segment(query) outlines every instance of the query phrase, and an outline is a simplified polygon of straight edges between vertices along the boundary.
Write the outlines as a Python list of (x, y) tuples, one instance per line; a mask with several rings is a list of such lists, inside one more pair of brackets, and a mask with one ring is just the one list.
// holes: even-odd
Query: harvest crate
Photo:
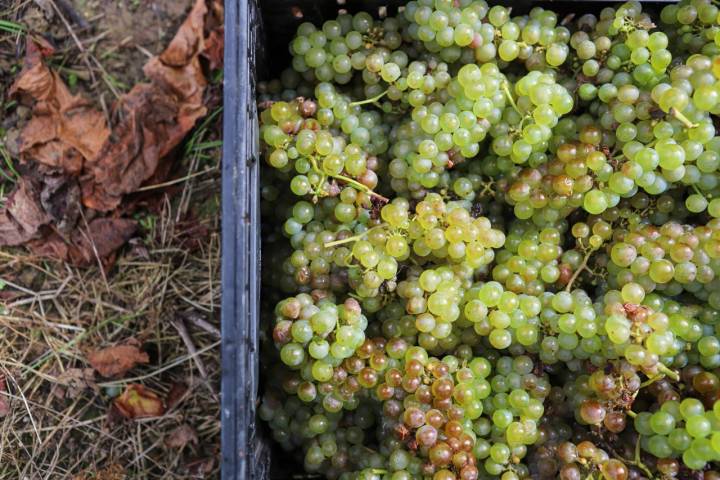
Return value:
[[(377, 15), (394, 15), (404, 0), (228, 0), (225, 4), (225, 32), (224, 135), (222, 185), (222, 391), (221, 419), (222, 425), (222, 478), (226, 480), (262, 480), (270, 478), (290, 478), (292, 474), (302, 474), (300, 465), (297, 472), (286, 456), (274, 462), (271, 458), (271, 446), (256, 418), (257, 397), (260, 384), (259, 371), (260, 273), (261, 254), (259, 194), (260, 160), (258, 116), (256, 99), (256, 81), (275, 76), (290, 64), (288, 45), (300, 23), (307, 21), (320, 25), (324, 21), (336, 17), (340, 9), (350, 13), (365, 11)], [(533, 5), (549, 8), (561, 14), (599, 13), (605, 5), (623, 3), (615, 1), (521, 1), (487, 3), (512, 4), (514, 12), (527, 12)], [(647, 1), (650, 10), (659, 10), (662, 5), (674, 0)]]

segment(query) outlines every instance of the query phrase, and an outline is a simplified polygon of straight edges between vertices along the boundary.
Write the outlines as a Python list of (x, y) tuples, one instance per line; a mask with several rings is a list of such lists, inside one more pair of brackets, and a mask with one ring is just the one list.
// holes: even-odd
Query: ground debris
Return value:
[(148, 354), (140, 350), (138, 341), (134, 339), (130, 339), (124, 343), (90, 352), (88, 355), (88, 361), (93, 368), (102, 376), (112, 378), (119, 377), (123, 375), (138, 364), (145, 364), (149, 362), (149, 358)]
[(182, 424), (170, 432), (166, 437), (164, 441), (165, 445), (170, 448), (182, 449), (189, 444), (197, 445), (198, 441), (197, 433), (195, 431), (192, 427), (186, 424)]
[(57, 384), (53, 390), (53, 394), (60, 399), (67, 398), (75, 398), (86, 390), (90, 389), (96, 391), (98, 390), (95, 380), (95, 371), (91, 368), (69, 368), (57, 376)]
[(108, 125), (104, 115), (82, 96), (73, 95), (60, 77), (44, 60), (55, 52), (50, 44), (38, 36), (29, 36), (24, 66), (9, 91), (10, 95), (33, 108), (31, 117), (20, 133), (18, 152), (23, 173), (0, 213), (0, 246), (27, 245), (34, 254), (66, 261), (78, 266), (85, 266), (99, 262), (105, 265), (112, 264), (114, 253), (134, 235), (137, 227), (135, 221), (121, 217), (133, 213), (121, 205), (125, 195), (135, 192), (144, 185), (162, 182), (169, 175), (176, 148), (198, 120), (207, 113), (203, 98), (207, 82), (201, 60), (204, 56), (213, 67), (217, 67), (222, 53), (221, 10), (215, 5), (209, 10), (205, 0), (198, 0), (166, 49), (160, 55), (150, 58), (143, 69), (149, 82), (137, 84), (129, 93), (120, 97), (112, 108), (113, 125)]
[(7, 392), (5, 376), (0, 373), (0, 418), (7, 416), (11, 411), (8, 397), (4, 394)]
[(114, 400), (113, 405), (123, 417), (130, 419), (135, 419), (162, 416), (165, 411), (165, 406), (161, 398), (155, 393), (138, 384), (129, 384), (121, 395)]
[(115, 116), (121, 120), (112, 133), (112, 138), (106, 143), (89, 170), (90, 175), (83, 182), (83, 201), (86, 206), (103, 211), (116, 209), (124, 195), (135, 191), (158, 170), (161, 161), (169, 160), (168, 156), (195, 124), (196, 120), (207, 113), (202, 96), (207, 83), (198, 57), (204, 49), (203, 25), (207, 8), (204, 1), (198, 1), (166, 50), (146, 63), (144, 71), (150, 82), (137, 85), (117, 102)]

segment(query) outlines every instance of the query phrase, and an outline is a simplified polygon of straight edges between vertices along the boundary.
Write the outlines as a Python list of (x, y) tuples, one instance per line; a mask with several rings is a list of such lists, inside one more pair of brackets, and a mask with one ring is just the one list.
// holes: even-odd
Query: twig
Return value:
[(92, 68), (88, 59), (87, 52), (82, 43), (77, 36), (74, 30), (63, 14), (58, 4), (62, 0), (51, 0), (51, 3), (56, 12), (68, 31), (80, 51), (83, 55), (83, 61), (88, 69), (90, 73), (93, 82), (95, 82), (95, 76)]
[[(34, 296), (30, 298), (21, 299), (7, 305), (8, 308), (12, 308), (37, 301), (51, 300), (58, 297), (59, 295), (65, 288), (71, 279), (71, 277), (66, 277), (59, 287), (53, 291), (45, 292), (32, 292), (28, 291), (25, 293), (29, 293)], [(22, 289), (17, 286), (6, 281), (3, 282), (18, 290)]]
[(323, 244), (325, 248), (329, 248), (348, 243), (360, 240), (365, 237), (373, 230), (386, 226), (387, 225), (383, 223), (383, 224), (373, 227), (359, 234), (349, 237), (343, 239), (337, 240)]
[(193, 311), (188, 311), (190, 312), (180, 313), (183, 319), (192, 324), (203, 330), (204, 330), (217, 338), (221, 338), (221, 334), (220, 330), (210, 323), (203, 319), (201, 315)]
[(157, 184), (144, 186), (136, 189), (135, 192), (139, 192), (171, 186), (178, 183), (181, 183), (192, 178), (216, 171), (216, 168), (210, 168), (205, 170), (193, 173), (180, 178)]
[(519, 109), (510, 91), (508, 86), (508, 82), (503, 82), (502, 87), (503, 90), (506, 96), (510, 102), (512, 106), (518, 114), (523, 115), (521, 111)]
[(206, 386), (210, 392), (211, 396), (217, 401), (218, 399), (214, 390), (210, 384), (208, 379), (208, 375), (203, 361), (197, 353), (197, 350), (191, 336), (186, 327), (182, 319), (177, 317), (169, 321), (178, 332), (186, 347), (191, 355)]
[(634, 462), (627, 462), (633, 464), (642, 470), (647, 474), (648, 478), (652, 479), (654, 478), (652, 474), (648, 468), (642, 461), (640, 457), (640, 443), (641, 435), (638, 435), (635, 447), (634, 456)]
[[(347, 183), (351, 185), (355, 188), (377, 198), (385, 203), (387, 203), (391, 200), (375, 192), (367, 186), (353, 179), (343, 175), (339, 174), (334, 175), (328, 175), (331, 177), (336, 179)], [(314, 171), (322, 175), (323, 171), (318, 167), (316, 159), (311, 155), (309, 158)]]
[[(26, 409), (32, 425), (34, 431), (36, 435), (38, 440), (41, 444), (43, 443), (42, 438), (39, 433), (38, 428), (27, 400), (22, 389), (16, 380), (6, 368), (2, 367), (2, 369), (4, 372), (4, 376), (12, 381), (15, 385)], [(6, 392), (0, 392), (1, 394)]]
[(658, 370), (666, 375), (676, 381), (679, 381), (680, 378), (678, 373), (664, 365), (663, 363), (659, 362), (658, 361), (657, 367), (658, 365)]
[(60, 9), (77, 25), (82, 29), (86, 29), (90, 27), (88, 22), (83, 15), (76, 10), (68, 0), (54, 0)]

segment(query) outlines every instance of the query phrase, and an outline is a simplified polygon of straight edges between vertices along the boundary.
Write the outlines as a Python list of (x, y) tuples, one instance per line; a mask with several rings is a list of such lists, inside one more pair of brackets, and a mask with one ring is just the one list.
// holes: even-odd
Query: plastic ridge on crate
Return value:
[[(363, 10), (375, 15), (394, 15), (407, 0), (226, 0), (225, 5), (225, 31), (222, 190), (222, 314), (221, 439), (222, 445), (221, 476), (223, 480), (265, 480), (270, 478), (270, 445), (256, 421), (256, 406), (259, 384), (260, 274), (260, 171), (259, 129), (255, 91), (256, 82), (267, 70), (274, 76), (291, 63), (287, 46), (299, 24), (308, 21), (318, 24), (335, 17), (340, 9), (353, 13)], [(622, 3), (616, 0), (572, 0), (544, 1), (520, 0), (487, 3), (509, 5), (518, 13), (528, 12), (535, 5), (551, 8), (563, 14), (597, 13), (604, 5)], [(641, 3), (660, 5), (677, 0), (654, 0)], [(285, 457), (281, 466), (288, 469), (294, 463)], [(285, 471), (280, 478), (289, 478), (290, 474)]]
[(222, 184), (222, 272), (221, 425), (222, 457), (221, 474), (223, 479), (266, 478), (269, 456), (256, 437), (255, 420), (255, 403), (258, 387), (258, 356), (260, 243), (259, 196), (259, 146), (257, 116), (255, 97), (255, 50), (260, 24), (257, 4), (252, 0), (228, 0), (225, 5), (225, 22), (226, 42), (224, 56), (224, 92)]

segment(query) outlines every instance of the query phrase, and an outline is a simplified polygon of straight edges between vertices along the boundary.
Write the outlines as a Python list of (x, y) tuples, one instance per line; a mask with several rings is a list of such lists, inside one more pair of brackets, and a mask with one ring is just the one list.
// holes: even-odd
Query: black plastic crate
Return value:
[(225, 27), (226, 37), (224, 57), (225, 80), (224, 85), (222, 186), (222, 344), (221, 409), (222, 479), (265, 478), (270, 456), (258, 440), (255, 425), (255, 402), (258, 385), (258, 353), (260, 252), (259, 187), (259, 152), (257, 114), (255, 98), (256, 54), (260, 25), (258, 7), (254, 0), (228, 0), (225, 4)]
[[(324, 20), (335, 18), (341, 10), (351, 13), (366, 11), (377, 16), (394, 15), (398, 7), (410, 0), (226, 0), (225, 5), (225, 29), (222, 198), (222, 383), (221, 421), (222, 425), (222, 478), (226, 480), (263, 480), (271, 478), (271, 461), (275, 478), (288, 478), (303, 471), (292, 471), (294, 463), (286, 457), (271, 459), (271, 446), (256, 418), (256, 410), (260, 385), (259, 368), (261, 228), (260, 209), (260, 154), (256, 86), (258, 80), (272, 77), (290, 65), (288, 45), (300, 23), (308, 21), (320, 26)], [(623, 3), (617, 0), (534, 1), (529, 0), (487, 2), (512, 6), (514, 13), (524, 13), (534, 6), (549, 8), (561, 14), (599, 13), (604, 6)], [(642, 1), (646, 8), (657, 15), (661, 7), (676, 0)]]

